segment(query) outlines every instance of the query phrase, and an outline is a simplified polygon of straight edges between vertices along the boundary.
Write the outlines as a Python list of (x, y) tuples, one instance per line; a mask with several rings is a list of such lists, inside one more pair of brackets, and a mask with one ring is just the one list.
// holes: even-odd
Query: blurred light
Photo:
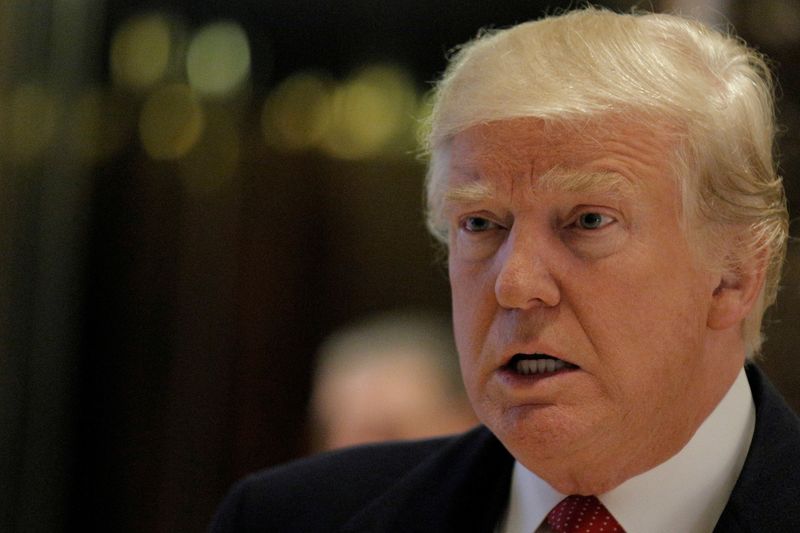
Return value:
[(155, 91), (149, 96), (143, 105), (139, 121), (139, 133), (143, 147), (153, 159), (177, 159), (189, 152), (201, 136), (204, 125), (203, 110), (188, 86), (181, 84), (170, 84)]
[(124, 22), (113, 36), (110, 54), (111, 72), (114, 82), (121, 86), (138, 91), (150, 87), (163, 79), (169, 67), (172, 44), (170, 25), (163, 15), (149, 14), (134, 17)]
[(55, 98), (44, 86), (35, 84), (28, 84), (15, 88), (9, 96), (7, 116), (9, 138), (3, 141), (11, 159), (17, 161), (28, 161), (43, 154), (54, 138), (60, 112), (59, 105)]
[(91, 162), (107, 159), (122, 149), (127, 141), (130, 133), (133, 117), (130, 110), (132, 106), (117, 95), (107, 93), (101, 87), (87, 89), (79, 96), (76, 107), (76, 119), (73, 124), (75, 130), (72, 134), (78, 154), (85, 161)]
[(319, 142), (329, 126), (331, 117), (330, 108), (333, 83), (322, 75), (310, 72), (302, 72), (290, 76), (274, 89), (266, 99), (262, 112), (262, 127), (265, 140), (272, 147), (284, 150), (300, 150), (309, 148)]
[(229, 110), (218, 108), (206, 111), (206, 123), (203, 134), (190, 152), (183, 158), (179, 160), (179, 171), (184, 180), (185, 188), (192, 194), (209, 194), (217, 191), (228, 185), (235, 176), (239, 166), (242, 148), (241, 143), (241, 135), (237, 127), (234, 115)]
[(416, 105), (416, 92), (409, 76), (402, 68), (386, 65), (376, 65), (365, 68), (345, 84), (337, 88), (333, 96), (331, 124), (322, 143), (322, 148), (332, 156), (347, 159), (358, 159), (374, 156), (388, 148), (407, 149), (408, 143), (403, 134), (413, 137), (413, 116)]
[(190, 42), (187, 54), (187, 75), (189, 84), (198, 94), (212, 96), (224, 96), (231, 93), (243, 84), (250, 74), (251, 60), (250, 49), (246, 33), (239, 25), (233, 22), (220, 22), (208, 26), (199, 31)]

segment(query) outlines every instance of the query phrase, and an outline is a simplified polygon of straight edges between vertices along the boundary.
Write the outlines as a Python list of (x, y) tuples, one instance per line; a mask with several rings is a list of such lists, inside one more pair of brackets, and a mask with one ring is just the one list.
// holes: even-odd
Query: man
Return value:
[(447, 318), (420, 310), (390, 312), (373, 315), (335, 331), (322, 344), (317, 353), (310, 405), (314, 450), (319, 451), (388, 440), (415, 439), (457, 433), (474, 426), (475, 420), (458, 373), (452, 329)]
[(237, 485), (217, 515), (216, 530), (327, 531), (582, 531), (673, 532), (800, 531), (800, 423), (758, 369), (745, 361), (759, 353), (762, 314), (775, 298), (788, 230), (784, 194), (772, 159), (774, 128), (770, 77), (762, 59), (739, 42), (691, 21), (665, 15), (618, 15), (602, 10), (586, 9), (484, 35), (458, 51), (439, 85), (432, 118), (428, 199), (430, 228), (447, 244), (456, 341), (466, 390), (483, 427), (456, 438), (351, 450), (259, 474)]

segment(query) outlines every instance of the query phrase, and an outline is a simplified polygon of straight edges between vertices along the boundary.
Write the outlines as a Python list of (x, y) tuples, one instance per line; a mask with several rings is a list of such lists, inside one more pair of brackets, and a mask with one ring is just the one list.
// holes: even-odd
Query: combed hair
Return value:
[(613, 117), (658, 128), (665, 125), (676, 132), (673, 152), (668, 155), (682, 194), (683, 222), (689, 238), (714, 267), (735, 273), (744, 263), (756, 260), (766, 263), (766, 280), (758, 301), (742, 325), (748, 356), (756, 355), (761, 345), (761, 323), (764, 312), (775, 300), (788, 237), (788, 217), (783, 185), (774, 160), (775, 117), (772, 76), (764, 58), (735, 37), (724, 35), (696, 21), (672, 15), (647, 13), (623, 14), (590, 7), (500, 30), (481, 32), (477, 38), (457, 49), (436, 89), (427, 142), (430, 159), (426, 187), (429, 229), (438, 240), (447, 243), (447, 226), (441, 212), (451, 139), (457, 134), (475, 125), (501, 120), (529, 117), (555, 123), (579, 123)]

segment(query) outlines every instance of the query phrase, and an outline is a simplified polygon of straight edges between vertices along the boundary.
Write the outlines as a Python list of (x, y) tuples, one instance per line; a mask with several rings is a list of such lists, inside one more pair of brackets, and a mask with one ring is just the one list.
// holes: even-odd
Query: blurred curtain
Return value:
[[(71, 403), (76, 372), (76, 348), (80, 300), (79, 270), (81, 262), (88, 174), (73, 158), (75, 140), (68, 132), (74, 110), (66, 102), (89, 76), (90, 61), (96, 54), (98, 32), (102, 25), (103, 7), (102, 0), (1, 0), (0, 5), (0, 122), (2, 161), (0, 168), (0, 249), (4, 252), (0, 267), (0, 531), (56, 531), (62, 528), (67, 510), (68, 473), (70, 469), (72, 440)], [(31, 145), (47, 142), (46, 151), (35, 155)]]

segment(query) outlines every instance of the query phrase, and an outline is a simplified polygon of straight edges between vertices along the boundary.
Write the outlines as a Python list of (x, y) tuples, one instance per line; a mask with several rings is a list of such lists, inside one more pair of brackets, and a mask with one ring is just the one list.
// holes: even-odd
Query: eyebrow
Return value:
[[(592, 194), (603, 194), (613, 196), (630, 196), (637, 187), (629, 180), (619, 173), (610, 171), (584, 172), (565, 171), (562, 169), (554, 168), (538, 178), (536, 189), (540, 191), (551, 192), (562, 192)], [(444, 196), (445, 201), (459, 203), (472, 203), (492, 198), (496, 196), (494, 188), (480, 181), (472, 181), (448, 189)]]

